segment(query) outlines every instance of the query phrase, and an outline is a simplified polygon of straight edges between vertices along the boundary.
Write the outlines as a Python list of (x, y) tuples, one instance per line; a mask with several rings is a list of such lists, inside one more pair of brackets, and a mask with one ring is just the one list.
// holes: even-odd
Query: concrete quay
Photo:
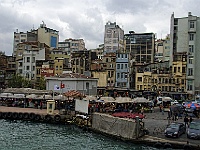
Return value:
[[(168, 120), (167, 117), (168, 117), (168, 113), (166, 112), (165, 111), (163, 115), (160, 111), (158, 107), (154, 107), (154, 112), (150, 113), (144, 113), (146, 116), (143, 120), (144, 123), (149, 132), (149, 134), (142, 137), (142, 140), (149, 142), (152, 142), (169, 143), (176, 146), (178, 149), (178, 147), (183, 148), (183, 145), (185, 145), (189, 143), (189, 145), (194, 146), (195, 149), (199, 149), (200, 150), (200, 140), (196, 140), (187, 138), (187, 134), (184, 134), (182, 135), (178, 138), (169, 138), (165, 137), (164, 132), (166, 127), (169, 123), (173, 122), (172, 120)], [(174, 122), (177, 122), (184, 123), (184, 122), (183, 118), (178, 118), (178, 120)]]

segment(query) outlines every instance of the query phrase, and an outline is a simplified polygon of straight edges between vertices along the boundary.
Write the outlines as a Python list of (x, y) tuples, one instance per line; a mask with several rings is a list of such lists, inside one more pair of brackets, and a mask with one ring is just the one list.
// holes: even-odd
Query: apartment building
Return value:
[(52, 48), (57, 48), (58, 46), (59, 36), (59, 32), (56, 30), (46, 27), (46, 24), (43, 22), (39, 27), (38, 29), (31, 29), (30, 31), (24, 32), (18, 32), (18, 30), (15, 32), (14, 33), (13, 51), (13, 56), (16, 56), (17, 46), (19, 43), (28, 42), (35, 42), (39, 41), (40, 43), (44, 43), (48, 46)]
[(120, 28), (119, 25), (116, 24), (116, 22), (113, 23), (109, 21), (110, 22), (107, 22), (105, 26), (104, 41), (104, 54), (109, 53), (114, 53), (118, 52), (119, 53), (124, 51), (124, 42), (123, 44), (124, 37), (124, 33), (123, 29)]
[(189, 12), (187, 17), (177, 18), (175, 18), (174, 12), (171, 16), (170, 37), (171, 42), (170, 44), (171, 54), (170, 52), (171, 65), (174, 58), (172, 57), (178, 52), (186, 52), (187, 54), (187, 66), (186, 81), (187, 93), (192, 94), (199, 94), (200, 92), (200, 80), (198, 80), (200, 77), (200, 66), (199, 68), (200, 61), (199, 56), (200, 58), (200, 51), (198, 50), (200, 47), (200, 19), (198, 16), (194, 16)]
[(70, 39), (66, 39), (62, 42), (59, 42), (58, 44), (58, 48), (62, 48), (67, 55), (71, 55), (71, 52), (75, 51), (79, 51), (80, 49), (80, 51), (85, 50), (85, 43), (83, 39), (76, 39), (68, 38)]
[(17, 73), (26, 78), (29, 80), (35, 80), (36, 78), (36, 61), (38, 60), (42, 60), (49, 59), (48, 54), (49, 54), (50, 46), (49, 48), (46, 44), (38, 42), (26, 42), (18, 44), (18, 47), (16, 53), (16, 67)]
[(116, 72), (115, 70), (116, 76), (115, 74), (116, 78), (115, 85), (116, 88), (125, 89), (129, 89), (129, 54), (127, 53), (117, 53), (116, 58)]

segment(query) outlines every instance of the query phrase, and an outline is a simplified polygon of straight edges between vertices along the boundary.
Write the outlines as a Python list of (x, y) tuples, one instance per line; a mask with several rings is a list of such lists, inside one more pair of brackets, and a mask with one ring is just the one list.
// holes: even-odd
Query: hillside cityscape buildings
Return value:
[(18, 74), (31, 81), (33, 88), (37, 88), (37, 80), (42, 77), (47, 78), (54, 76), (59, 76), (65, 73), (83, 74), (98, 79), (97, 87), (91, 87), (97, 89), (97, 94), (106, 94), (111, 96), (122, 95), (127, 93), (132, 96), (138, 92), (148, 92), (149, 98), (155, 94), (160, 94), (169, 95), (176, 99), (194, 98), (194, 95), (200, 94), (200, 69), (198, 65), (200, 61), (199, 57), (200, 53), (199, 49), (200, 45), (200, 20), (198, 16), (193, 16), (190, 11), (187, 17), (179, 18), (175, 18), (174, 12), (171, 16), (170, 33), (163, 39), (156, 39), (156, 33), (137, 33), (132, 30), (128, 33), (124, 33), (123, 29), (115, 22), (108, 21), (105, 26), (104, 39), (104, 43), (95, 49), (86, 49), (84, 39), (79, 39), (67, 38), (63, 41), (59, 41), (59, 31), (47, 27), (44, 21), (38, 29), (32, 29), (26, 32), (14, 32), (13, 43), (13, 56), (6, 56), (2, 51), (0, 57), (0, 88), (4, 88), (8, 87), (8, 82), (13, 74)]

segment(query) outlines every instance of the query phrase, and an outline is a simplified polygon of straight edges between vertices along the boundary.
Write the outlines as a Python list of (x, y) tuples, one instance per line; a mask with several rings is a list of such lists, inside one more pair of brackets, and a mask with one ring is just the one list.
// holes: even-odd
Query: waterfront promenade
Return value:
[[(47, 115), (47, 109), (41, 109), (27, 108), (14, 107), (10, 107), (0, 106), (0, 112), (15, 112), (20, 113), (18, 112), (27, 113), (33, 113), (41, 115)], [(58, 110), (54, 110), (54, 114), (58, 114), (60, 112)]]
[[(153, 113), (145, 113), (146, 117), (143, 120), (145, 124), (145, 126), (148, 130), (149, 131), (149, 135), (144, 136), (144, 139), (148, 139), (154, 141), (169, 141), (170, 143), (185, 144), (186, 144), (188, 140), (189, 144), (196, 145), (196, 146), (200, 145), (200, 140), (188, 139), (186, 134), (181, 135), (179, 138), (169, 138), (165, 137), (164, 132), (167, 125), (173, 121), (166, 118), (168, 117), (168, 113), (166, 112), (164, 112), (164, 116), (159, 110), (159, 107), (155, 107)], [(176, 122), (180, 122), (184, 123), (183, 118), (179, 118)]]
[[(161, 111), (160, 113), (158, 106), (157, 108), (156, 106), (153, 113), (145, 113), (144, 115), (146, 116), (143, 120), (144, 123), (149, 132), (149, 134), (144, 136), (139, 140), (141, 144), (142, 143), (151, 143), (151, 145), (156, 142), (169, 143), (177, 145), (183, 145), (187, 144), (188, 141), (189, 143), (190, 144), (196, 146), (200, 145), (200, 141), (198, 140), (196, 140), (188, 139), (186, 134), (183, 135), (182, 134), (180, 138), (166, 138), (164, 134), (164, 131), (168, 123), (170, 123), (168, 119), (167, 118), (168, 115), (167, 112), (164, 112), (164, 116)], [(20, 113), (18, 112), (29, 113), (33, 113), (41, 115), (47, 115), (47, 111), (46, 109), (42, 109), (26, 108), (10, 107), (0, 106), (0, 112), (15, 112)], [(183, 122), (183, 118), (179, 118), (177, 122)], [(58, 114), (60, 112), (57, 110), (55, 110), (54, 114)]]

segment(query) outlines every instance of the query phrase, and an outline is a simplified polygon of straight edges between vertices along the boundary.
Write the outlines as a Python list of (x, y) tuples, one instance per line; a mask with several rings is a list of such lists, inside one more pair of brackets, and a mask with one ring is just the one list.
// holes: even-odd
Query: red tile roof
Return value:
[(72, 90), (70, 91), (69, 91), (63, 94), (67, 97), (84, 97), (86, 96), (82, 93), (78, 91)]

